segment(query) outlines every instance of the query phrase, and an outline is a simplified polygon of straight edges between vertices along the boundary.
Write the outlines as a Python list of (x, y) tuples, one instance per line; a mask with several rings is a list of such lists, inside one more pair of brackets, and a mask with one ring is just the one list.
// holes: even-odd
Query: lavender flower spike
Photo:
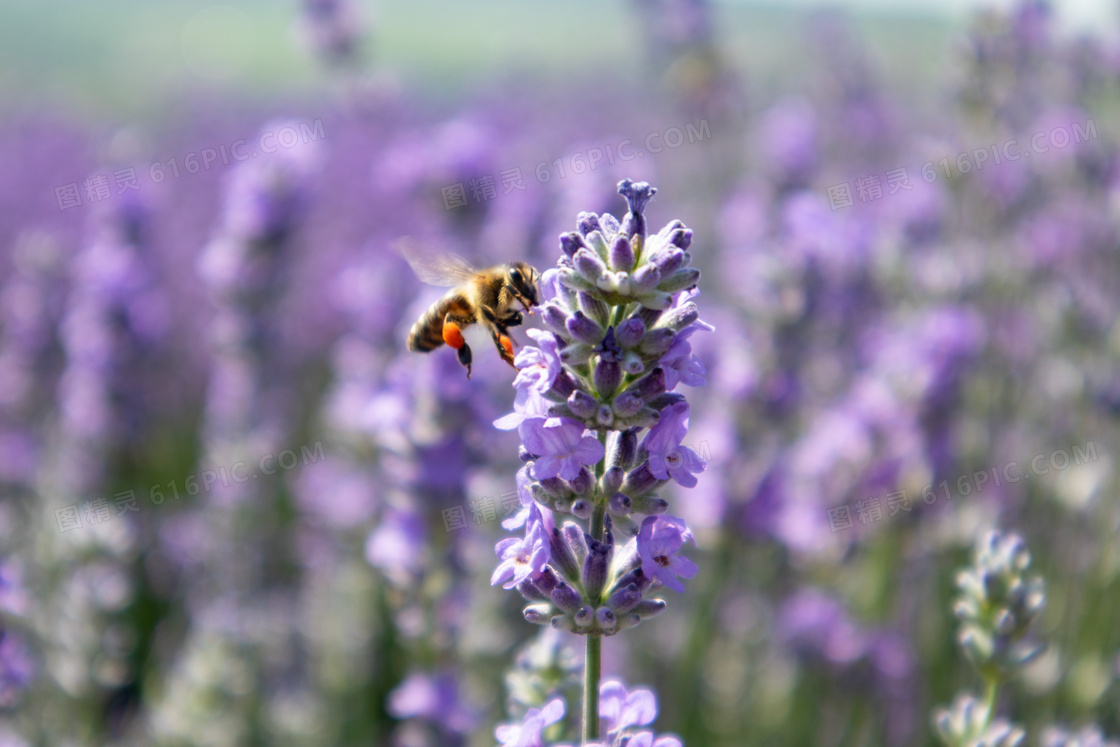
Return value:
[[(683, 395), (671, 391), (679, 384), (704, 385), (706, 373), (687, 340), (697, 331), (714, 329), (702, 321), (693, 290), (701, 275), (690, 266), (692, 233), (678, 220), (650, 236), (644, 212), (656, 190), (647, 183), (626, 180), (617, 185), (630, 210), (621, 222), (609, 214), (579, 213), (576, 232), (562, 235), (558, 263), (541, 277), (542, 316), (550, 331), (531, 334), (538, 347), (527, 347), (518, 354), (514, 412), (494, 422), (501, 429), (517, 428), (523, 444), (520, 456), (529, 468), (518, 474), (518, 496), (532, 500), (525, 539), (505, 539), (495, 548), (502, 560), (491, 581), (521, 591), (530, 604), (522, 612), (528, 621), (587, 636), (583, 705), (582, 744), (594, 744), (601, 739), (598, 714), (601, 641), (663, 612), (666, 602), (654, 596), (663, 586), (684, 592), (683, 578), (695, 577), (698, 567), (678, 553), (693, 534), (682, 520), (664, 515), (670, 503), (653, 492), (670, 481), (687, 488), (695, 486), (706, 462), (681, 442), (688, 430), (689, 404)], [(667, 747), (680, 744), (676, 738), (622, 730), (651, 723), (656, 706), (643, 710), (637, 704), (614, 716), (609, 743)], [(510, 735), (508, 744), (538, 744), (539, 729)], [(553, 512), (569, 515), (561, 533), (553, 535)], [(539, 579), (569, 579), (545, 592)], [(506, 528), (515, 528), (523, 522), (524, 509)]]

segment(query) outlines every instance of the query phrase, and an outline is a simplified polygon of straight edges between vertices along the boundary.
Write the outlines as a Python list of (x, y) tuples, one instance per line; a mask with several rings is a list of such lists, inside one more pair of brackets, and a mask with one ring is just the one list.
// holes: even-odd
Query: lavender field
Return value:
[[(1073, 29), (1049, 3), (1030, 0), (960, 17), (665, 0), (550, 6), (304, 0), (216, 5), (14, 0), (0, 9), (0, 747), (366, 746), (421, 747), (1120, 746), (1120, 28)], [(476, 292), (457, 258), (492, 273), (492, 294)]]

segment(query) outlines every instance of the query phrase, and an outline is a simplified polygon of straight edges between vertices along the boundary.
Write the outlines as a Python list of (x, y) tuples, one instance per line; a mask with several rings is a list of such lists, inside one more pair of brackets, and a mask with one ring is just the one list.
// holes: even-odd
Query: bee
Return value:
[(455, 286), (440, 299), (431, 305), (412, 327), (407, 340), (408, 351), (429, 352), (445, 344), (456, 350), (460, 364), (466, 368), (467, 378), (471, 375), (472, 353), (462, 334), (466, 327), (477, 323), (488, 331), (502, 359), (514, 367), (513, 343), (508, 330), (523, 323), (523, 314), (514, 305), (520, 302), (524, 311), (531, 315), (533, 306), (539, 305), (537, 289), (539, 274), (535, 268), (524, 262), (518, 261), (477, 270), (462, 258), (450, 253), (426, 254), (407, 242), (397, 244), (397, 249), (408, 262), (420, 280), (435, 286)]

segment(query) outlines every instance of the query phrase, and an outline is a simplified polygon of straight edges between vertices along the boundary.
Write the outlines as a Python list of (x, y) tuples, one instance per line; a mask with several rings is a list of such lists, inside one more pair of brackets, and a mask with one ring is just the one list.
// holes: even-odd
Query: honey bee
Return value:
[(514, 367), (513, 342), (509, 335), (509, 328), (521, 325), (524, 316), (515, 306), (518, 302), (529, 315), (533, 314), (531, 307), (539, 305), (536, 283), (540, 274), (530, 264), (518, 261), (477, 270), (462, 258), (450, 253), (430, 254), (420, 251), (410, 242), (404, 241), (397, 244), (397, 249), (408, 262), (420, 280), (435, 286), (455, 286), (440, 299), (431, 305), (412, 327), (407, 340), (408, 351), (428, 352), (446, 344), (457, 351), (459, 363), (466, 368), (468, 380), (471, 374), (472, 353), (462, 334), (463, 329), (477, 323), (488, 331), (502, 359)]

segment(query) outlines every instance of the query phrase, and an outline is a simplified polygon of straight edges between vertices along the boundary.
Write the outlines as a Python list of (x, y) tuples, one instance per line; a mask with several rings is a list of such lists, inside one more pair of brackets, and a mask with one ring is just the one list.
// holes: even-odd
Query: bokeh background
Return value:
[(400, 237), (486, 265), (521, 258), (547, 268), (579, 211), (623, 213), (616, 182), (647, 178), (660, 189), (647, 215), (655, 226), (677, 217), (694, 229), (702, 315), (717, 331), (692, 338), (709, 383), (693, 392), (690, 444), (709, 461), (698, 487), (669, 497), (696, 532), (698, 574), (662, 617), (605, 643), (605, 671), (658, 691), (660, 727), (692, 745), (935, 745), (929, 713), (976, 679), (954, 645), (954, 575), (982, 530), (997, 526), (1023, 534), (1049, 590), (1038, 633), (1050, 646), (1001, 696), (1000, 712), (1029, 727), (1092, 722), (1120, 734), (1120, 509), (1115, 465), (1120, 409), (1120, 45), (1111, 8), (1077, 4), (783, 6), (668, 0), (599, 3), (245, 2), (6, 0), (0, 21), (0, 745), (492, 745), (493, 727), (549, 693), (578, 691), (579, 641), (526, 624), (514, 596), (488, 585), (518, 466), (516, 436), (490, 424), (512, 407), (511, 371), (480, 341), (470, 382), (447, 349), (423, 357), (403, 350), (406, 330), (441, 290), (423, 286), (393, 248)]

